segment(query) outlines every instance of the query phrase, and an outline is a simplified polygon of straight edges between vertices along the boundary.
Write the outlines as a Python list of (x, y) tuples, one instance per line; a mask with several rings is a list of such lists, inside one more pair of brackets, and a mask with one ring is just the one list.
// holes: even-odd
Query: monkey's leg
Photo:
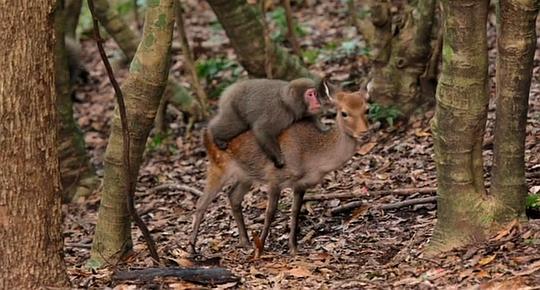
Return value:
[(260, 238), (261, 242), (261, 248), (256, 250), (256, 255), (258, 258), (264, 249), (265, 241), (269, 233), (270, 227), (273, 220), (276, 212), (281, 191), (278, 185), (271, 185), (270, 190), (268, 196), (267, 208), (266, 208), (264, 225), (262, 233)]
[(234, 189), (231, 190), (228, 195), (231, 207), (232, 214), (236, 222), (238, 228), (239, 234), (239, 244), (241, 247), (248, 248), (250, 244), (245, 225), (244, 220), (242, 209), (242, 202), (245, 195), (249, 190), (251, 186), (251, 183), (242, 181), (237, 184)]
[(275, 168), (283, 168), (285, 164), (284, 160), (277, 138), (279, 132), (271, 132), (273, 131), (268, 129), (273, 127), (270, 125), (266, 126), (254, 126), (253, 130), (256, 140), (258, 144), (262, 150), (266, 155), (274, 164)]
[(227, 149), (229, 141), (240, 134), (248, 130), (249, 126), (244, 122), (233, 112), (229, 110), (221, 113), (213, 119), (211, 121), (208, 127), (212, 134), (213, 140), (217, 147), (223, 150)]
[(210, 204), (215, 198), (224, 184), (219, 173), (217, 169), (215, 169), (211, 163), (208, 171), (206, 183), (204, 194), (198, 199), (192, 225), (192, 231), (189, 250), (193, 253), (196, 253), (196, 243), (200, 225), (203, 219), (205, 213), (207, 209)]
[(290, 231), (288, 245), (289, 243), (289, 250), (292, 256), (298, 253), (297, 243), (298, 225), (298, 219), (303, 202), (303, 198), (305, 193), (305, 188), (295, 188), (294, 191), (293, 203), (292, 205), (291, 212)]

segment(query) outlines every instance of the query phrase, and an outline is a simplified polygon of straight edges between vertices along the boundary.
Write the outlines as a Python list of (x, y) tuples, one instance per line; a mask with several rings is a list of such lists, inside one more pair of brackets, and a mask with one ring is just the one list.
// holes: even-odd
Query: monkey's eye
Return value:
[(341, 115), (343, 118), (347, 118), (349, 116), (347, 112), (342, 111), (341, 114)]

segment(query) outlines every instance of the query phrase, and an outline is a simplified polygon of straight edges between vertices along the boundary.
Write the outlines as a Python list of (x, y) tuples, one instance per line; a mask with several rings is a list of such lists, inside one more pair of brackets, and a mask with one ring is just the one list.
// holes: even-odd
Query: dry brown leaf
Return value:
[(517, 219), (514, 219), (513, 221), (509, 223), (501, 230), (497, 233), (497, 237), (496, 235), (492, 240), (499, 240), (504, 237), (508, 235), (510, 232), (518, 223)]
[(362, 145), (357, 151), (357, 153), (361, 155), (365, 155), (371, 151), (377, 144), (378, 143), (373, 142), (369, 142), (367, 143)]
[(307, 277), (312, 275), (311, 271), (305, 267), (299, 266), (300, 267), (293, 268), (287, 271), (288, 274), (293, 276), (299, 278)]
[(486, 265), (490, 263), (495, 259), (496, 255), (495, 253), (494, 255), (488, 256), (483, 258), (478, 261), (478, 264), (482, 266), (485, 265)]

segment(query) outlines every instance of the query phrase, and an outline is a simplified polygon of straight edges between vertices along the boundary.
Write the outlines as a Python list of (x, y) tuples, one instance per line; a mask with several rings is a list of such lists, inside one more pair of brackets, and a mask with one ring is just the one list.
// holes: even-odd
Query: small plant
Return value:
[(536, 211), (540, 210), (540, 195), (538, 194), (530, 194), (532, 195), (528, 195), (526, 201), (526, 207), (527, 209), (536, 210)]
[(302, 55), (303, 59), (306, 64), (314, 64), (317, 60), (319, 56), (320, 52), (319, 50), (315, 49), (310, 49), (302, 51)]
[(390, 106), (386, 107), (379, 105), (381, 104), (373, 103), (369, 105), (368, 117), (371, 121), (375, 122), (380, 121), (384, 121), (391, 127), (393, 126), (396, 119), (397, 119), (404, 114), (398, 109), (394, 106)]
[[(212, 58), (208, 59), (202, 59), (196, 62), (196, 68), (197, 74), (200, 79), (204, 79), (208, 87), (210, 87), (209, 92), (209, 98), (217, 98), (226, 87), (237, 80), (242, 72), (242, 67), (235, 62), (224, 58)], [(212, 82), (215, 80), (219, 80), (219, 82)]]

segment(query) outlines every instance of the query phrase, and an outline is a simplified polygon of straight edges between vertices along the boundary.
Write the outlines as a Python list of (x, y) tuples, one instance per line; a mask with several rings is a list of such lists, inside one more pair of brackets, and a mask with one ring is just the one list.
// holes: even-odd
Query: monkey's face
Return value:
[(304, 100), (308, 108), (308, 112), (311, 114), (316, 114), (320, 111), (321, 107), (321, 104), (317, 95), (317, 90), (314, 88), (310, 88), (304, 91)]

